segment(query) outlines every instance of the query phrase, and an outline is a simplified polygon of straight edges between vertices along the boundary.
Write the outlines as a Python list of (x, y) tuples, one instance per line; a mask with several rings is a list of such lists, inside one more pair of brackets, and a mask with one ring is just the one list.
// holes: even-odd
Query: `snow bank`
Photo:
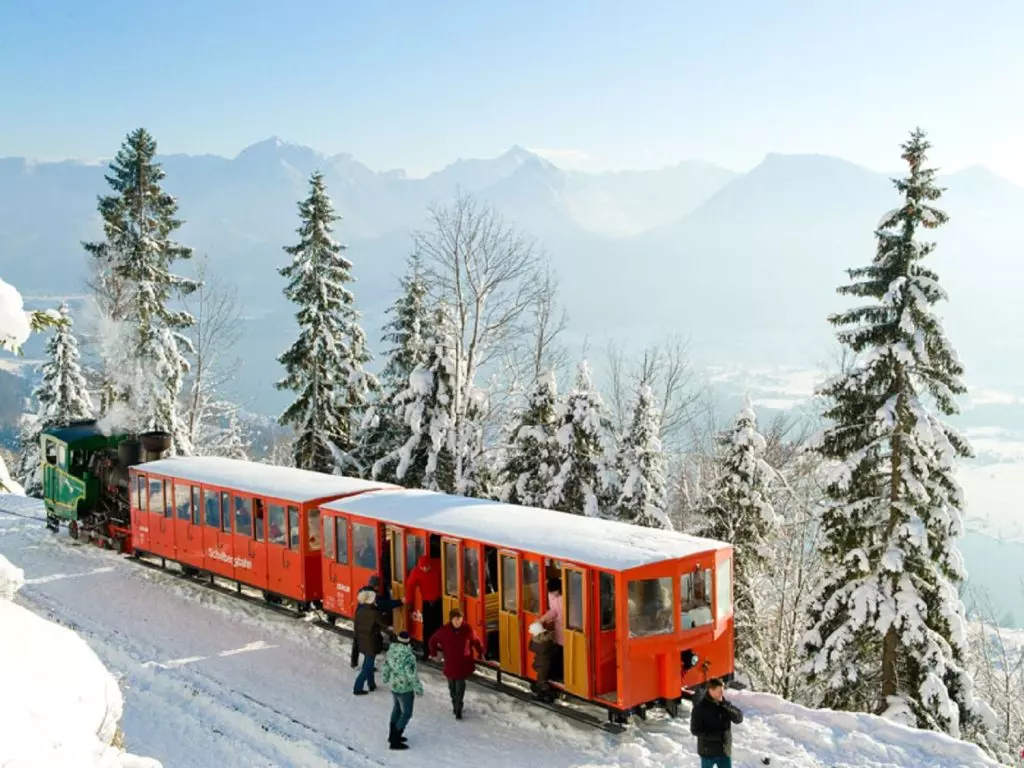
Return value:
[(159, 761), (130, 755), (111, 745), (114, 740), (123, 708), (123, 699), (117, 683), (86, 643), (72, 631), (42, 618), (11, 601), (24, 582), (24, 572), (0, 554), (0, 765), (11, 768), (161, 768)]

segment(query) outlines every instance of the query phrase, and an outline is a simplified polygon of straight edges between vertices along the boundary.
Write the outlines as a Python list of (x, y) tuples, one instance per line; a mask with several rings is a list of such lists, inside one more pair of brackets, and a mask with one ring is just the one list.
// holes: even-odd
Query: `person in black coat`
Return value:
[(354, 620), (355, 640), (354, 644), (364, 656), (362, 667), (355, 681), (353, 691), (354, 695), (363, 695), (368, 692), (363, 685), (368, 685), (369, 692), (377, 689), (374, 677), (375, 667), (375, 657), (384, 650), (383, 631), (388, 630), (388, 623), (375, 604), (375, 593), (371, 590), (361, 590), (357, 595), (358, 605)]
[(690, 727), (691, 733), (697, 737), (697, 750), (701, 760), (701, 768), (731, 768), (731, 725), (742, 723), (743, 713), (724, 698), (725, 686), (721, 680), (715, 679), (708, 683), (706, 692), (694, 705), (691, 715)]
[[(389, 627), (393, 625), (393, 610), (404, 604), (404, 600), (392, 598), (388, 595), (377, 592), (380, 578), (375, 574), (370, 577), (368, 584), (361, 588), (357, 594), (357, 604), (358, 602), (358, 594), (367, 591), (374, 593), (374, 605), (381, 613)], [(358, 667), (360, 650), (357, 642), (353, 638), (350, 664), (353, 669)]]

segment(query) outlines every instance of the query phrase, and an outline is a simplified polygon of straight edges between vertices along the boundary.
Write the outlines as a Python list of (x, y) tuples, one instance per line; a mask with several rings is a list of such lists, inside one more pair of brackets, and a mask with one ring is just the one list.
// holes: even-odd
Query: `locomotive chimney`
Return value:
[(122, 441), (118, 444), (118, 457), (120, 465), (124, 467), (134, 466), (140, 463), (141, 459), (141, 445), (139, 441), (134, 439), (129, 438)]
[(161, 458), (164, 453), (170, 449), (172, 443), (172, 439), (170, 433), (162, 431), (150, 431), (139, 435), (143, 452), (142, 461), (144, 462), (153, 461)]

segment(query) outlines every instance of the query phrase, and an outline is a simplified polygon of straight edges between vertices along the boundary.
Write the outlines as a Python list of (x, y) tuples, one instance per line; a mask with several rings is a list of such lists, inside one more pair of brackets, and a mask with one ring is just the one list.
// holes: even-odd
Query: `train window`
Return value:
[(377, 566), (376, 537), (374, 528), (368, 524), (352, 523), (352, 535), (355, 566), (365, 569), (376, 570)]
[(518, 608), (517, 575), (516, 558), (512, 556), (501, 555), (501, 571), (502, 610), (506, 612), (515, 613)]
[(343, 565), (348, 565), (349, 561), (348, 521), (343, 518), (336, 518), (336, 534), (337, 542), (336, 563)]
[(230, 493), (223, 490), (220, 494), (220, 502), (221, 513), (220, 517), (221, 531), (229, 534), (232, 530), (231, 519), (232, 521), (231, 504), (231, 498)]
[(335, 547), (336, 541), (334, 519), (332, 516), (325, 515), (323, 518), (323, 540), (324, 544), (323, 548), (324, 556), (331, 561), (335, 558)]
[(732, 600), (732, 559), (728, 558), (720, 562), (717, 567), (715, 590), (716, 621), (722, 622), (733, 609)]
[(390, 581), (397, 583), (403, 583), (405, 571), (404, 562), (404, 550), (402, 544), (402, 532), (398, 530), (391, 530), (392, 544), (392, 549), (393, 555), (391, 565)]
[(458, 545), (454, 542), (444, 541), (445, 567), (445, 595), (452, 597), (457, 597), (459, 593), (458, 586)]
[(287, 539), (286, 537), (287, 531), (284, 506), (276, 504), (270, 504), (268, 508), (269, 512), (268, 520), (269, 524), (269, 539), (270, 543), (285, 546)]
[(600, 609), (600, 627), (601, 631), (613, 630), (616, 626), (615, 595), (615, 582), (614, 577), (611, 573), (600, 572), (599, 577)]
[(184, 485), (174, 484), (173, 488), (175, 508), (176, 508), (177, 519), (187, 521), (191, 520), (191, 496), (189, 487)]
[(254, 531), (256, 542), (262, 542), (265, 537), (265, 507), (262, 499), (254, 499)]
[(629, 632), (631, 637), (640, 637), (672, 633), (674, 629), (674, 602), (672, 577), (629, 581), (628, 588)]
[(406, 574), (408, 575), (415, 568), (425, 551), (425, 543), (423, 537), (411, 535), (407, 534), (405, 542), (406, 566)]
[(321, 550), (321, 514), (319, 508), (313, 508), (307, 512), (308, 538), (308, 549), (311, 553)]
[(479, 550), (474, 547), (465, 547), (463, 551), (463, 586), (464, 594), (468, 597), (479, 597), (479, 579), (480, 573)]
[(681, 591), (681, 612), (682, 626), (684, 630), (707, 625), (712, 623), (711, 601), (712, 593), (712, 573), (710, 569), (703, 569), (695, 568), (692, 572), (683, 574), (680, 581)]
[(235, 534), (250, 537), (252, 536), (252, 499), (235, 495), (234, 500), (235, 524)]
[(191, 486), (191, 491), (192, 513), (191, 521), (193, 525), (200, 525), (201, 521), (201, 512), (202, 508), (201, 495), (201, 489), (197, 486)]
[(57, 444), (52, 440), (45, 440), (45, 458), (47, 463), (54, 465), (57, 463)]
[(523, 559), (521, 563), (522, 579), (522, 608), (524, 612), (536, 614), (540, 612), (540, 571), (539, 566), (536, 562)]
[(300, 546), (300, 516), (298, 507), (294, 506), (288, 506), (289, 522), (289, 549), (294, 550), (298, 550)]
[(566, 625), (569, 630), (584, 631), (584, 599), (583, 576), (582, 572), (574, 570), (566, 570), (567, 586), (564, 596), (566, 601), (565, 610)]
[(57, 465), (61, 468), (67, 468), (67, 447), (64, 443), (59, 443), (57, 449)]
[(146, 497), (145, 489), (146, 489), (147, 480), (145, 476), (136, 474), (133, 493), (133, 502), (136, 509), (140, 511), (144, 511), (145, 507), (143, 502)]
[(220, 529), (220, 505), (218, 492), (210, 490), (204, 490), (205, 517), (205, 523), (208, 527)]
[(164, 511), (163, 506), (163, 487), (161, 479), (150, 478), (149, 483), (149, 512), (162, 515)]

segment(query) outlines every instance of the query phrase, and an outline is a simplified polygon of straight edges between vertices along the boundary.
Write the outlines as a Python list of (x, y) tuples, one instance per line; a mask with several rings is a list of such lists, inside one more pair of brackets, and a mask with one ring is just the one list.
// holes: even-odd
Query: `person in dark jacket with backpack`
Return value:
[(449, 623), (442, 627), (430, 638), (427, 649), (427, 658), (434, 655), (440, 650), (444, 658), (443, 673), (447, 679), (455, 718), (461, 720), (463, 711), (466, 681), (475, 672), (475, 658), (483, 655), (484, 649), (474, 630), (465, 622), (461, 609), (453, 608), (449, 615)]
[(375, 591), (363, 589), (357, 595), (358, 606), (354, 617), (355, 645), (364, 656), (362, 667), (355, 681), (353, 691), (354, 695), (363, 695), (368, 692), (363, 685), (368, 685), (369, 692), (377, 688), (374, 678), (375, 666), (375, 657), (384, 650), (383, 631), (388, 629), (388, 624), (383, 614), (377, 609)]
[[(373, 593), (375, 606), (381, 613), (389, 627), (393, 625), (393, 610), (404, 604), (403, 600), (390, 597), (377, 591), (380, 582), (378, 574), (370, 575), (368, 584), (361, 588), (357, 594), (357, 609), (358, 611), (359, 593), (366, 591)], [(353, 638), (350, 663), (353, 670), (359, 666), (359, 648), (355, 638)]]
[(743, 719), (742, 711), (724, 699), (725, 685), (720, 679), (713, 679), (708, 683), (706, 693), (694, 704), (691, 716), (690, 727), (691, 733), (697, 737), (697, 750), (701, 760), (701, 768), (732, 768), (731, 757), (731, 725), (741, 723)]

